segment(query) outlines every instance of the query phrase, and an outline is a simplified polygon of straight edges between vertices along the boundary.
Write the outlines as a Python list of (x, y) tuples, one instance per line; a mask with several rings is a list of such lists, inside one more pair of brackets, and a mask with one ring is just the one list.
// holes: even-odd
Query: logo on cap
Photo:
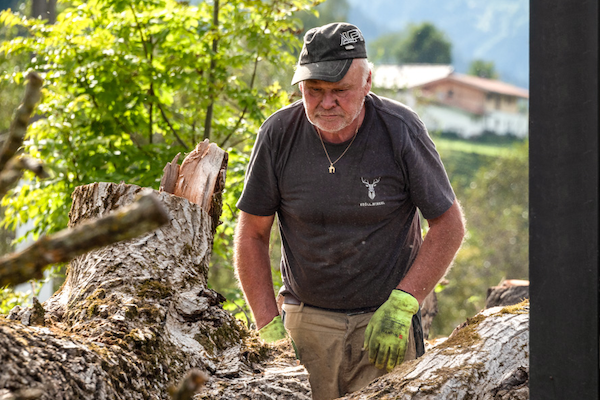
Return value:
[(362, 34), (359, 29), (353, 29), (348, 31), (344, 32), (341, 33), (341, 42), (340, 46), (345, 46), (346, 50), (351, 50), (355, 47), (351, 44), (360, 41), (364, 41)]

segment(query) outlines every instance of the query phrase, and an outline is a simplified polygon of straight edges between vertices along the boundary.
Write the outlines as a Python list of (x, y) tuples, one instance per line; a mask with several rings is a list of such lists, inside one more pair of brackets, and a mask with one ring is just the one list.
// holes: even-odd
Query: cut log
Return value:
[(403, 364), (390, 373), (378, 379), (362, 390), (344, 397), (345, 400), (382, 399), (414, 400), (418, 399), (489, 400), (529, 400), (528, 378), (529, 374), (529, 347), (528, 343), (529, 323), (529, 303), (525, 302), (512, 307), (502, 308), (498, 307), (485, 310), (455, 330), (448, 339), (441, 341), (431, 348), (419, 359)]

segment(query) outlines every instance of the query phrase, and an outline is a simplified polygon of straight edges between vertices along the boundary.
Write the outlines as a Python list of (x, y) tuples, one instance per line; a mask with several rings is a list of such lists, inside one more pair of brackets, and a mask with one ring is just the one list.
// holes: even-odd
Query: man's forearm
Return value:
[(236, 274), (248, 303), (254, 316), (258, 330), (268, 323), (278, 314), (274, 293), (269, 254), (269, 236), (270, 226), (269, 221), (261, 217), (250, 216), (246, 214), (240, 217), (235, 237), (235, 256), (234, 261)]
[(461, 245), (465, 232), (464, 219), (459, 205), (456, 200), (449, 210), (440, 217), (429, 221), (430, 228), (419, 251), (418, 255), (406, 276), (400, 283), (397, 288), (409, 293), (415, 297), (421, 305), (425, 298), (434, 288), (439, 281), (443, 277)]

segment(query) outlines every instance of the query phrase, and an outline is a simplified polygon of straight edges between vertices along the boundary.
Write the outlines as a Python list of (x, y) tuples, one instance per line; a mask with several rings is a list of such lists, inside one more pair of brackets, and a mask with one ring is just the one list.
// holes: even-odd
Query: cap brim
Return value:
[(352, 64), (353, 59), (344, 59), (340, 60), (324, 61), (302, 65), (298, 65), (292, 80), (291, 85), (294, 85), (301, 81), (312, 79), (317, 80), (321, 80), (331, 82), (337, 82), (343, 78)]

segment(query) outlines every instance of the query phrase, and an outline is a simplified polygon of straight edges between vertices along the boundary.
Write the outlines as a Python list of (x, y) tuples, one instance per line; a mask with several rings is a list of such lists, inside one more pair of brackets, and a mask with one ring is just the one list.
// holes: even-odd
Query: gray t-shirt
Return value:
[[(381, 305), (405, 275), (415, 258), (422, 241), (417, 207), (426, 219), (436, 218), (448, 210), (454, 200), (454, 194), (438, 154), (423, 124), (414, 112), (401, 104), (370, 93), (365, 100), (366, 115), (354, 142), (345, 155), (335, 165), (336, 171), (333, 175), (328, 172), (329, 163), (315, 129), (306, 117), (302, 102), (297, 102), (274, 113), (260, 128), (247, 171), (244, 189), (238, 204), (238, 208), (252, 215), (267, 216), (277, 213), (282, 241), (281, 271), (286, 289), (300, 300), (315, 306), (336, 309), (355, 309)], [(339, 144), (325, 144), (331, 160), (336, 160), (348, 146), (349, 142)]]

